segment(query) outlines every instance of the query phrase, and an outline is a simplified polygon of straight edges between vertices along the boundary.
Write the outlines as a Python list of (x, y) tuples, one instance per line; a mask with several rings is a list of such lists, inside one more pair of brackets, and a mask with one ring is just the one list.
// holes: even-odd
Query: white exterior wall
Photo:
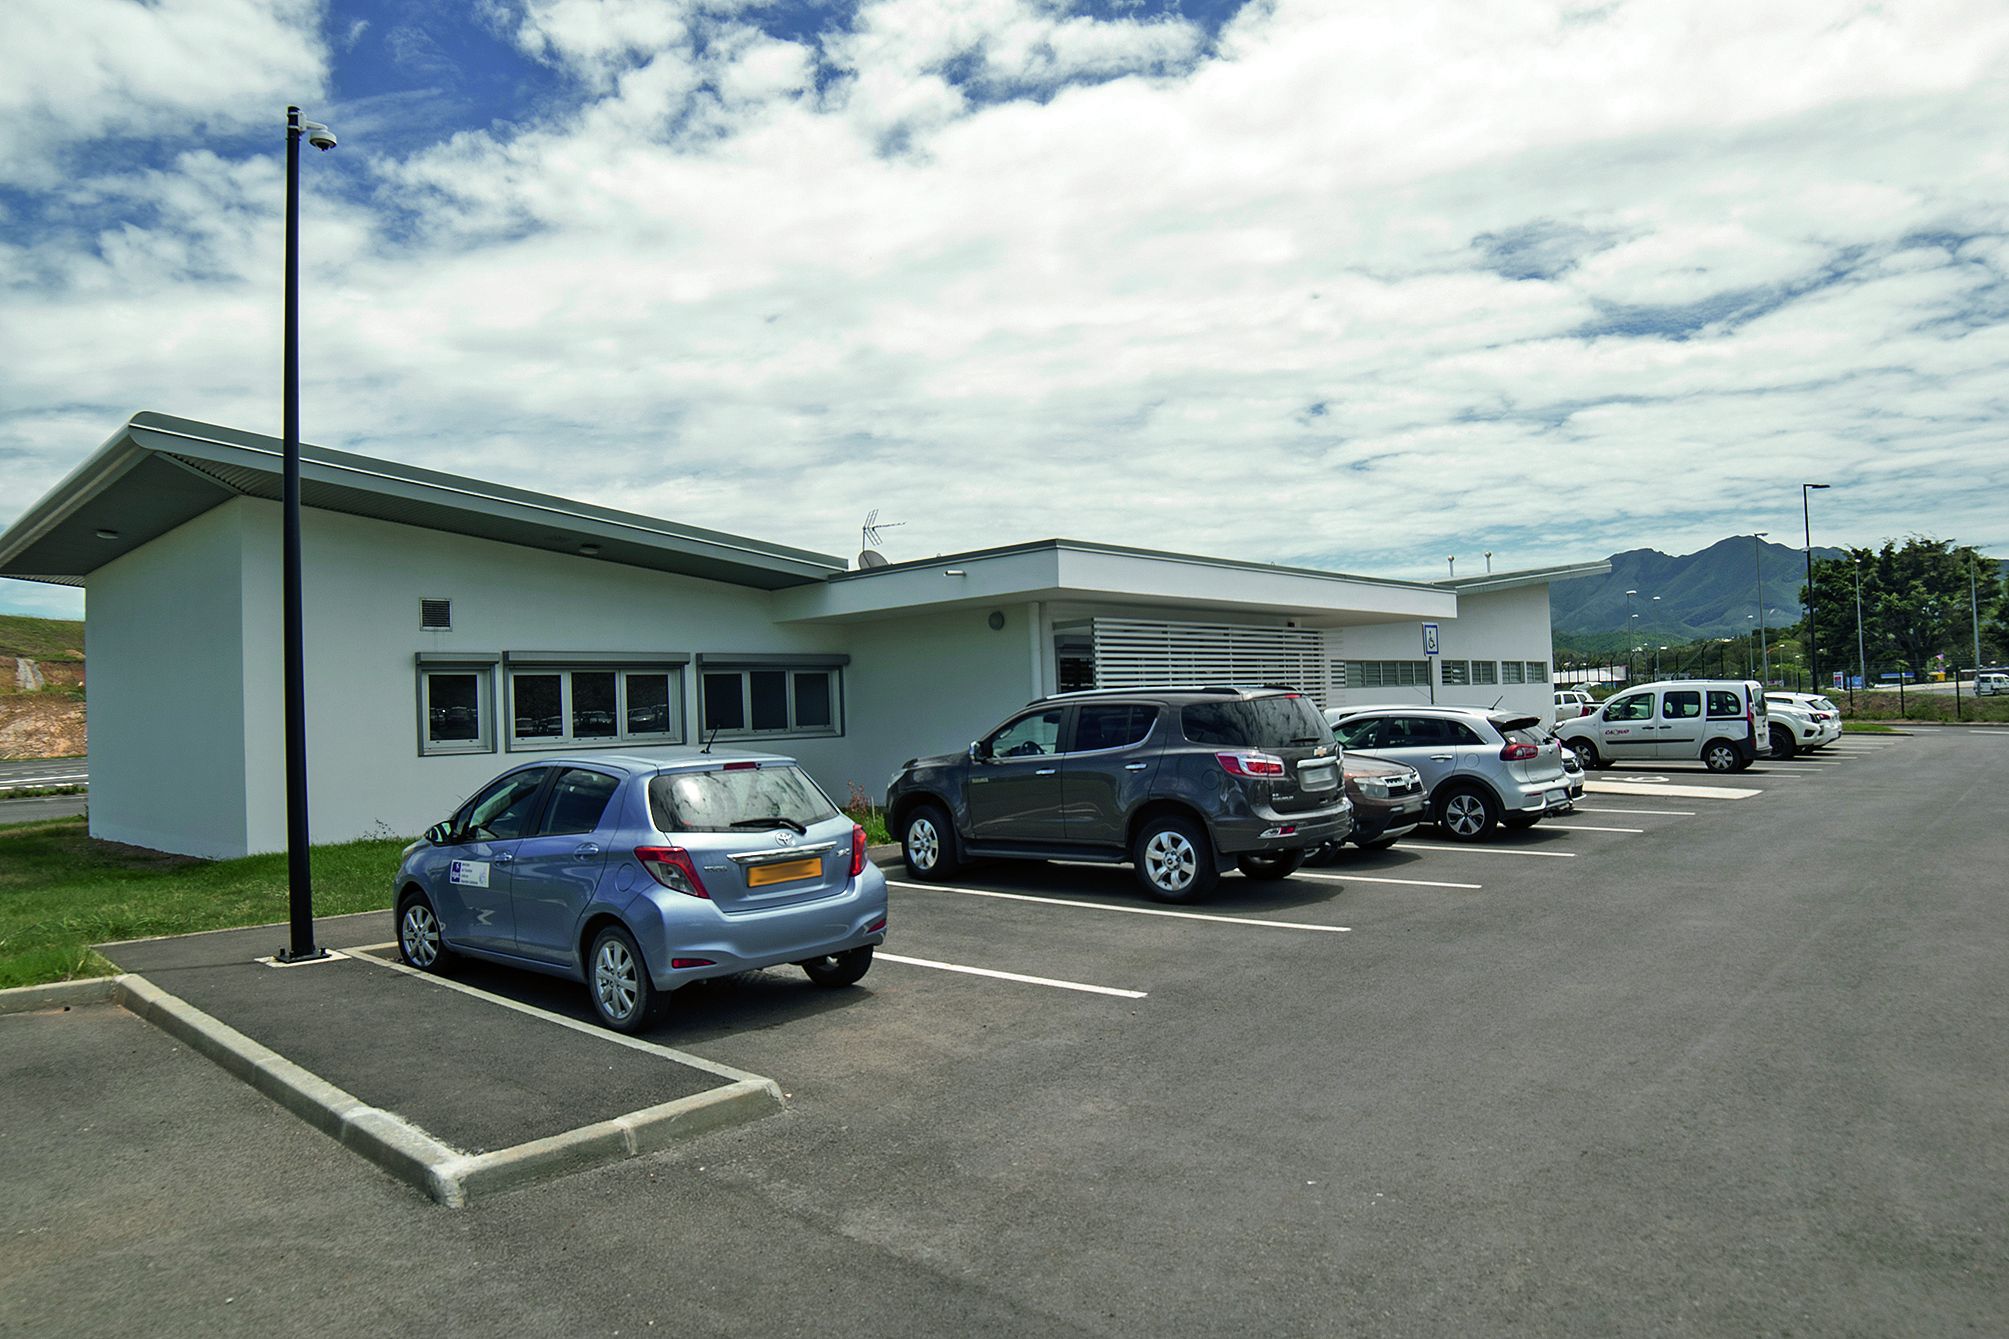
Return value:
[[(1440, 620), (1440, 655), (1434, 660), (1514, 660), (1548, 664), (1553, 651), (1547, 585), (1541, 584), (1485, 594), (1460, 594), (1456, 619)], [(1423, 658), (1421, 623), (1414, 622), (1349, 627), (1328, 634), (1328, 645), (1339, 660), (1415, 660)], [(1553, 689), (1548, 677), (1536, 684), (1444, 686), (1436, 662), (1431, 667), (1438, 704), (1516, 710), (1553, 718)], [(1429, 690), (1421, 685), (1411, 688), (1347, 689), (1338, 695), (1338, 705), (1351, 707), (1429, 701)]]
[(93, 572), (88, 580), (89, 617), (86, 622), (91, 765), (90, 832), (100, 839), (206, 857), (241, 855), (247, 850), (243, 575), (244, 530), (242, 513), (220, 507)]

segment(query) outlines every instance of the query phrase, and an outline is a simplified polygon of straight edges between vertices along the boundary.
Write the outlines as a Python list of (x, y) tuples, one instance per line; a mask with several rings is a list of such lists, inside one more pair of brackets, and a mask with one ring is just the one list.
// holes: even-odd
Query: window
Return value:
[(1092, 704), (1078, 708), (1073, 751), (1085, 752), (1126, 747), (1139, 743), (1149, 734), (1157, 715), (1156, 707), (1138, 705)]
[(666, 833), (747, 831), (765, 827), (793, 824), (803, 829), (836, 816), (837, 810), (817, 785), (796, 766), (781, 764), (659, 774), (649, 782), (648, 792), (652, 817), (658, 829)]
[(1708, 716), (1713, 719), (1730, 719), (1744, 717), (1744, 704), (1737, 693), (1711, 689), (1707, 694), (1707, 706)]
[(714, 732), (726, 734), (840, 734), (838, 669), (834, 667), (797, 668), (785, 667), (720, 667), (707, 664), (701, 676), (703, 732), (708, 739)]
[(997, 759), (1050, 756), (1056, 752), (1062, 711), (1057, 709), (1026, 715), (1008, 723), (988, 738), (989, 756)]
[(1348, 689), (1408, 686), (1427, 686), (1430, 682), (1428, 660), (1404, 661), (1348, 662), (1346, 680)]
[(546, 668), (512, 670), (509, 676), (511, 747), (682, 742), (682, 670), (669, 667), (654, 669)]
[(1436, 717), (1392, 717), (1387, 719), (1380, 747), (1393, 748), (1446, 748), (1464, 744), (1476, 744), (1481, 742), (1475, 732), (1458, 722)]
[(1524, 682), (1524, 676), (1525, 662), (1507, 661), (1500, 663), (1501, 673), (1501, 683), (1506, 684), (1520, 684)]
[(461, 665), (419, 669), (420, 753), (425, 755), (488, 752), (494, 751), (490, 697), (493, 672), (486, 666)]
[(500, 841), (520, 838), (528, 829), (537, 797), (548, 772), (547, 768), (532, 768), (502, 778), (475, 797), (459, 816), (457, 838), (462, 841)]
[(1378, 746), (1378, 742), (1382, 735), (1381, 727), (1383, 723), (1380, 718), (1367, 718), (1347, 722), (1335, 727), (1334, 733), (1346, 749), (1367, 750)]
[(618, 778), (598, 772), (575, 768), (561, 771), (552, 787), (543, 820), (538, 829), (540, 835), (586, 834), (595, 831), (607, 806), (619, 784)]
[(1332, 735), (1321, 714), (1309, 699), (1297, 694), (1280, 694), (1246, 700), (1188, 705), (1182, 711), (1182, 727), (1187, 738), (1193, 742), (1239, 748), (1269, 749), (1326, 742)]
[(1663, 720), (1682, 720), (1698, 718), (1702, 713), (1702, 701), (1700, 692), (1694, 690), (1668, 691), (1663, 696)]
[(1550, 672), (1547, 662), (1525, 662), (1526, 682), (1533, 684), (1549, 682)]
[(1499, 683), (1498, 664), (1492, 661), (1473, 661), (1472, 666), (1473, 674), (1471, 682), (1476, 685), (1490, 685)]
[(1470, 684), (1470, 662), (1462, 660), (1442, 660), (1440, 664), (1441, 680), (1444, 686), (1464, 686)]
[(1649, 692), (1620, 697), (1607, 704), (1603, 711), (1606, 721), (1644, 721), (1652, 719), (1654, 712), (1654, 695)]

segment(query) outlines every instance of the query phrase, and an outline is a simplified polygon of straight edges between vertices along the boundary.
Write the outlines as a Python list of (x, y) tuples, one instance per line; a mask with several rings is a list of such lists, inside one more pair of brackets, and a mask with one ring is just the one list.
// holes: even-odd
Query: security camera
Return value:
[(337, 146), (337, 136), (324, 124), (312, 121), (303, 121), (302, 126), (309, 144), (324, 152)]

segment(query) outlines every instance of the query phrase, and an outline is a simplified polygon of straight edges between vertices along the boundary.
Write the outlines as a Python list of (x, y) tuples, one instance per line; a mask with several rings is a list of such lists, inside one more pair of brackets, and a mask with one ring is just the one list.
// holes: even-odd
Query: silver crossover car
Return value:
[(1557, 741), (1541, 731), (1539, 717), (1471, 708), (1417, 705), (1328, 710), (1327, 715), (1347, 753), (1362, 752), (1418, 770), (1428, 791), (1429, 811), (1445, 836), (1464, 841), (1483, 840), (1499, 825), (1526, 828), (1547, 815), (1567, 812), (1573, 807), (1572, 784), (1564, 770)]
[(560, 756), (528, 761), (496, 778), (404, 852), (395, 886), (400, 956), (420, 971), (444, 972), (461, 954), (585, 982), (601, 1021), (618, 1031), (637, 1032), (659, 1017), (671, 991), (694, 980), (783, 964), (798, 964), (818, 986), (848, 986), (864, 976), (887, 928), (887, 883), (866, 857), (866, 837), (791, 759), (775, 756), (692, 753), (664, 757)]

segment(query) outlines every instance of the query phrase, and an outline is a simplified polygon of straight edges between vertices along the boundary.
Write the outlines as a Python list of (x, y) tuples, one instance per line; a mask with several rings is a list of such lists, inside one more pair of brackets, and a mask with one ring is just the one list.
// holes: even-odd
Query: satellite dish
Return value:
[(888, 565), (888, 561), (880, 552), (868, 548), (860, 552), (857, 559), (859, 568), (864, 569), (883, 567)]

